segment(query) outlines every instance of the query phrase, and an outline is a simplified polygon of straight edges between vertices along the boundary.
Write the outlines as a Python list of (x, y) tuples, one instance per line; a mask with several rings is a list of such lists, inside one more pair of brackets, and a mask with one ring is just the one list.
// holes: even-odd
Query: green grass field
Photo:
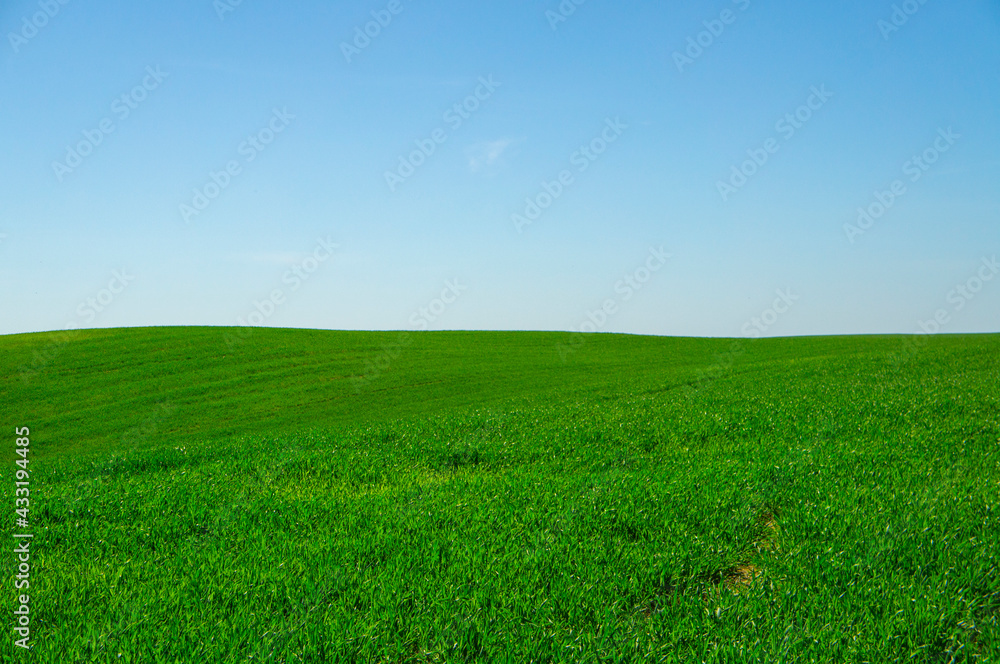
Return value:
[[(30, 426), (31, 590), (15, 590), (15, 539), (5, 549), (1, 662), (208, 662), (1000, 662), (998, 550), (1000, 546), (1000, 335), (723, 340), (553, 333), (369, 333), (266, 329), (150, 328), (0, 336), (3, 452), (0, 483), (15, 531), (15, 427)], [(16, 596), (30, 592), (32, 651), (14, 647)]]

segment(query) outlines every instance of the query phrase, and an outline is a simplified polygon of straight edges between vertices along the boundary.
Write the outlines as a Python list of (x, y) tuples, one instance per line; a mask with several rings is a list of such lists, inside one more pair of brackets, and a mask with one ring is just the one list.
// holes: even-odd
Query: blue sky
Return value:
[(338, 329), (535, 329), (715, 336), (998, 331), (1000, 186), (1000, 1), (824, 3), (748, 0), (689, 3), (574, 1), (469, 2), (405, 0), (346, 3), (187, 0), (124, 4), (16, 0), (0, 5), (3, 45), (0, 145), (0, 334), (88, 327), (251, 324)]

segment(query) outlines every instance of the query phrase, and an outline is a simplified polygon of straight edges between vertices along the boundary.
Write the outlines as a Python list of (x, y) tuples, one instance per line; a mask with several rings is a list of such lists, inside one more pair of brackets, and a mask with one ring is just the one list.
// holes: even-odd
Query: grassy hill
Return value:
[(996, 497), (1000, 488), (1000, 335), (719, 340), (552, 333), (378, 333), (216, 328), (153, 328), (0, 336), (0, 393), (11, 453), (0, 471), (4, 496), (14, 501), (14, 426), (31, 427), (32, 620), (33, 653), (0, 642), (0, 660), (48, 662), (597, 661), (997, 661), (999, 592)]
[(236, 434), (293, 432), (309, 428), (384, 421), (403, 416), (436, 413), (454, 407), (487, 405), (519, 397), (528, 400), (628, 389), (635, 385), (687, 379), (710, 359), (718, 344), (694, 339), (664, 340), (616, 335), (584, 337), (565, 334), (476, 332), (410, 333), (333, 332), (279, 329), (177, 328), (87, 330), (66, 341), (61, 333), (3, 336), (0, 366), (7, 377), (0, 389), (5, 409), (30, 404), (30, 413), (5, 412), (5, 421), (28, 416), (38, 429), (35, 453), (108, 451), (189, 442)]

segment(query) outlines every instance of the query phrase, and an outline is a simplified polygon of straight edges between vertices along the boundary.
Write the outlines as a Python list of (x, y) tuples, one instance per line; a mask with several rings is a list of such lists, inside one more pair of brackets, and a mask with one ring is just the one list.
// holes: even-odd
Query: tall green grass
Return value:
[[(0, 644), (2, 661), (73, 662), (807, 662), (997, 662), (1000, 435), (1000, 336), (931, 337), (914, 352), (898, 337), (809, 338), (751, 341), (676, 339), (591, 335), (560, 356), (568, 335), (511, 333), (421, 333), (360, 392), (349, 381), (392, 335), (259, 330), (237, 352), (225, 346), (223, 329), (96, 330), (68, 344), (35, 383), (4, 381), (5, 422), (30, 426), (40, 443), (33, 464), (35, 650), (15, 652), (12, 636)], [(13, 374), (45, 336), (0, 337), (4, 370)], [(0, 470), (4, 496), (13, 496), (12, 461)], [(138, 427), (147, 431), (124, 446), (120, 433)]]

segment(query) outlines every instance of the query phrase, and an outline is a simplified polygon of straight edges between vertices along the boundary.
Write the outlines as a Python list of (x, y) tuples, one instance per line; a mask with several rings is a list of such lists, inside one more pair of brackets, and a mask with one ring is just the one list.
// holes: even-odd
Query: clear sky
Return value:
[(696, 2), (378, 0), (351, 3), (184, 0), (107, 4), (65, 0), (11, 0), (0, 3), (0, 87), (0, 333), (91, 327), (250, 324), (338, 329), (481, 329), (592, 330), (667, 335), (730, 336), (881, 333), (1000, 331), (1000, 235), (1000, 4), (997, 0), (830, 2), (739, 0)]

